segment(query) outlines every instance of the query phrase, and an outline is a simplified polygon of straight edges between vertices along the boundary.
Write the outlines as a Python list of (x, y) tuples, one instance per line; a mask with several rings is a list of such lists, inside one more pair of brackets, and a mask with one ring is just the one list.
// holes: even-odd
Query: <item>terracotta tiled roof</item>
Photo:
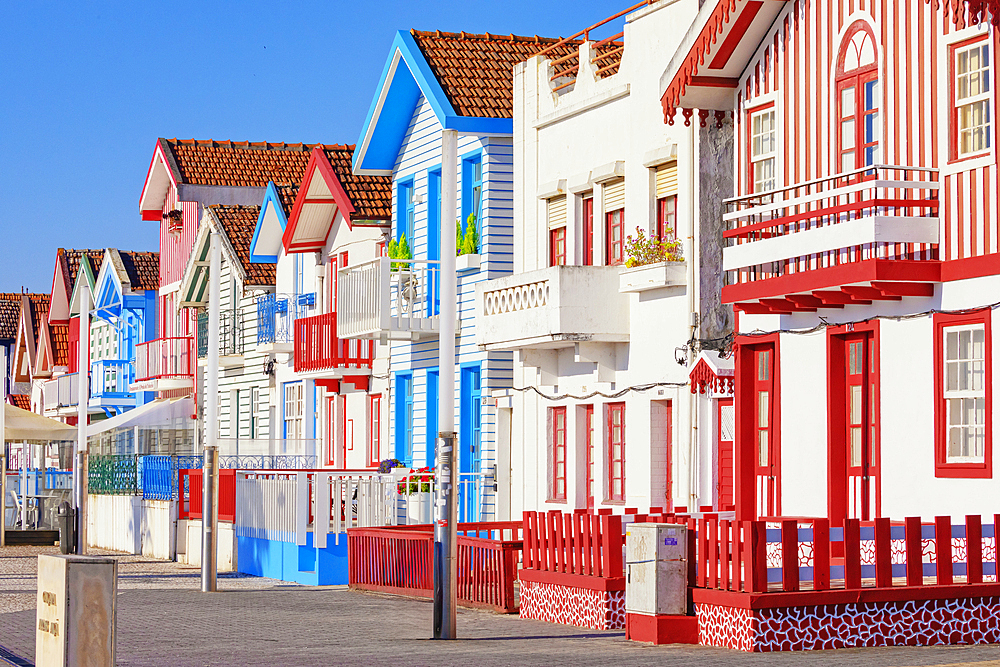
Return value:
[(159, 289), (159, 253), (152, 252), (118, 251), (128, 276), (133, 291), (155, 290)]
[(355, 175), (352, 170), (352, 159), (355, 145), (326, 147), (325, 152), (336, 175), (356, 210), (351, 220), (392, 220), (392, 211), (391, 178), (384, 176), (365, 176)]
[(272, 180), (277, 185), (296, 184), (300, 182), (314, 144), (259, 143), (226, 141), (165, 139), (159, 141), (174, 163), (181, 183), (216, 186), (264, 187)]
[(67, 297), (71, 293), (83, 258), (90, 263), (92, 274), (96, 277), (100, 269), (104, 254), (104, 249), (91, 249), (79, 250), (58, 248), (57, 253), (57, 262), (61, 263), (66, 281)]
[[(0, 340), (14, 340), (17, 336), (18, 325), (20, 316), (22, 293), (0, 293)], [(46, 295), (31, 295), (40, 298)]]
[(226, 235), (236, 254), (245, 275), (247, 286), (274, 286), (276, 282), (276, 263), (251, 263), (250, 258), (250, 246), (260, 211), (260, 206), (234, 206), (216, 205), (210, 207), (219, 220)]
[(53, 366), (69, 366), (69, 326), (66, 324), (49, 324), (51, 339), (53, 350)]
[[(413, 37), (456, 112), (463, 116), (494, 118), (513, 118), (513, 66), (528, 59), (543, 49), (561, 40), (549, 38), (460, 33), (426, 32), (410, 30)], [(555, 59), (578, 51), (579, 42), (566, 42), (549, 53), (548, 57)]]
[(290, 217), (299, 189), (299, 183), (291, 184), (276, 185), (278, 193), (286, 218)]
[(19, 394), (11, 394), (9, 397), (11, 403), (15, 406), (24, 410), (31, 410), (30, 397), (29, 395)]

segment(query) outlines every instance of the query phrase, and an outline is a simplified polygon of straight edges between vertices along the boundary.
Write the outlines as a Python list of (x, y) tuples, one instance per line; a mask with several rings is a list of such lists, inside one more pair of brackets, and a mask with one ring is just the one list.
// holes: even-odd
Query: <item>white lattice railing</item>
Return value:
[(547, 306), (549, 298), (549, 280), (543, 280), (485, 292), (483, 296), (484, 314), (488, 316), (509, 313)]

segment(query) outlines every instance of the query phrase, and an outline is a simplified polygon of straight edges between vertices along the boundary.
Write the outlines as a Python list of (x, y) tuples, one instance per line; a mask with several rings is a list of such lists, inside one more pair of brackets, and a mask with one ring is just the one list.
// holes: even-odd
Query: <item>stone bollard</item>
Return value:
[(111, 667), (115, 665), (117, 561), (111, 558), (70, 555), (40, 555), (38, 563), (36, 639), (35, 662), (38, 667)]

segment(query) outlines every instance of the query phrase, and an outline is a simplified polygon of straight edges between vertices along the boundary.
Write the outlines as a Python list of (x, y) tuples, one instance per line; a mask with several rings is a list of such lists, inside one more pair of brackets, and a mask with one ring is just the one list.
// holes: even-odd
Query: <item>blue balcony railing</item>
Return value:
[(290, 345), (294, 342), (294, 322), (298, 318), (307, 316), (315, 305), (315, 295), (267, 294), (257, 298), (257, 344), (286, 343)]
[(102, 360), (91, 363), (91, 397), (103, 399), (134, 399), (134, 394), (128, 391), (128, 387), (134, 380), (134, 369), (131, 362), (127, 360)]

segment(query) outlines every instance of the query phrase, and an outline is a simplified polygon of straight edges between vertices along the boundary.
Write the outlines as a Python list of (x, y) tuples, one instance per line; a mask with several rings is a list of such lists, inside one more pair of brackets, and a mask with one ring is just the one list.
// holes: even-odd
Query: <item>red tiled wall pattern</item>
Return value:
[(1000, 643), (1000, 597), (962, 599), (873, 603), (750, 610), (702, 604), (696, 605), (699, 628), (699, 644), (755, 652), (831, 649), (852, 647), (915, 646)]
[(600, 630), (625, 628), (625, 602), (624, 591), (600, 591), (521, 580), (519, 617)]

